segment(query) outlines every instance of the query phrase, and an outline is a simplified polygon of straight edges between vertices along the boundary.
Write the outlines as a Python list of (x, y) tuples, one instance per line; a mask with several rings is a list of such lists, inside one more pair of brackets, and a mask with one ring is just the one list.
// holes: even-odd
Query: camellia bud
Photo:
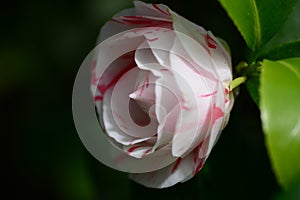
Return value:
[[(230, 55), (212, 33), (178, 15), (165, 6), (134, 1), (135, 8), (122, 11), (103, 26), (99, 38), (99, 44), (87, 58), (84, 62), (77, 76), (74, 87), (73, 96), (73, 113), (76, 126), (83, 143), (92, 154), (103, 163), (115, 169), (131, 173), (130, 177), (135, 181), (148, 187), (161, 188), (168, 187), (180, 182), (186, 181), (196, 175), (203, 166), (221, 131), (227, 123), (234, 99), (229, 90), (229, 85), (232, 80), (232, 75)], [(92, 89), (92, 100), (86, 91), (88, 86)], [(95, 105), (98, 116), (98, 122), (95, 113)], [(91, 67), (91, 77), (87, 72)]]

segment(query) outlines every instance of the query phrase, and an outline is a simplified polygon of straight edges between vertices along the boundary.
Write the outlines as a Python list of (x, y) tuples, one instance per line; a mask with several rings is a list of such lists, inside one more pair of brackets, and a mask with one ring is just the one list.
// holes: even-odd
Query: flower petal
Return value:
[[(142, 114), (143, 113), (142, 109), (137, 106), (132, 107), (133, 111), (131, 111), (130, 107), (130, 103), (131, 99), (129, 96), (132, 92), (133, 88), (134, 88), (137, 81), (136, 78), (139, 76), (136, 74), (144, 74), (144, 76), (148, 76), (148, 72), (139, 70), (138, 68), (134, 68), (129, 71), (121, 77), (115, 86), (111, 98), (111, 111), (113, 114), (116, 113), (118, 114), (115, 119), (120, 128), (128, 135), (139, 138), (150, 137), (156, 135), (157, 133), (158, 122), (153, 118), (149, 117), (148, 113)], [(141, 122), (134, 121), (134, 119), (140, 120)], [(131, 115), (139, 115), (135, 117)], [(139, 113), (138, 110), (142, 110)], [(146, 124), (143, 122), (146, 121)]]
[(138, 183), (139, 183), (147, 187), (154, 188), (164, 188), (172, 186), (179, 182), (187, 181), (186, 180), (187, 178), (191, 178), (194, 166), (193, 163), (193, 156), (194, 155), (190, 154), (182, 158), (177, 158), (177, 160), (172, 164), (160, 170), (153, 172), (146, 173), (140, 174), (130, 174), (130, 178)]
[(178, 83), (180, 90), (184, 95), (181, 101), (181, 113), (179, 121), (177, 123), (177, 128), (173, 139), (172, 148), (172, 152), (174, 156), (179, 157), (183, 156), (188, 153), (192, 150), (203, 140), (207, 133), (209, 129), (210, 125), (209, 113), (211, 112), (213, 104), (212, 97), (208, 96), (203, 97), (200, 95), (213, 93), (215, 87), (208, 87), (209, 80), (202, 76), (193, 72), (188, 64), (180, 57), (176, 55), (172, 54), (170, 55), (171, 59), (172, 69), (177, 83)]
[(209, 35), (210, 40), (212, 40), (216, 46), (216, 48), (210, 48), (210, 52), (213, 64), (220, 81), (224, 83), (224, 85), (228, 86), (232, 80), (232, 76), (231, 61), (230, 57), (226, 50), (221, 44), (217, 38), (210, 32), (207, 33), (207, 38)]
[(152, 16), (166, 18), (170, 19), (170, 15), (168, 12), (169, 8), (166, 6), (162, 4), (147, 4), (143, 2), (139, 1), (134, 1), (134, 4), (136, 8), (135, 11), (135, 15)]
[[(149, 137), (139, 138), (128, 135), (124, 130), (124, 126), (122, 131), (120, 124), (123, 119), (123, 117), (117, 113), (112, 113), (110, 105), (111, 101), (112, 89), (110, 89), (105, 96), (103, 100), (103, 112), (102, 116), (103, 126), (105, 129), (107, 135), (112, 138), (118, 143), (124, 145), (133, 145), (149, 140), (153, 139), (153, 137)], [(119, 122), (117, 124), (116, 120), (117, 121)], [(108, 139), (110, 138), (105, 138)]]
[(107, 38), (124, 31), (136, 28), (147, 27), (162, 27), (172, 29), (172, 22), (170, 14), (169, 15), (167, 11), (167, 7), (163, 5), (149, 4), (139, 1), (134, 1), (135, 8), (127, 9), (116, 14), (113, 19), (107, 22), (102, 28), (98, 40), (98, 44)]

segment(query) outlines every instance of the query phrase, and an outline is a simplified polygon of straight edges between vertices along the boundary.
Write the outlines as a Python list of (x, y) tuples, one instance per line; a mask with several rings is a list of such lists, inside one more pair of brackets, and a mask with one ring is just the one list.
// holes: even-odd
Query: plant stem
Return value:
[(239, 86), (241, 84), (246, 82), (247, 78), (246, 76), (241, 76), (243, 77), (239, 77), (233, 80), (229, 85), (229, 90), (231, 91), (235, 88)]

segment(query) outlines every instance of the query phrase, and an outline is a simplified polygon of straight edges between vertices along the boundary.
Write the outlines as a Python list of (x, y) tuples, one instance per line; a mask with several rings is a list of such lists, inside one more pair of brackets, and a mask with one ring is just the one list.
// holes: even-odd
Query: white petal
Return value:
[(224, 119), (225, 111), (225, 90), (223, 84), (220, 82), (219, 81), (217, 92), (215, 96), (213, 98), (215, 99), (213, 109), (211, 115), (211, 124), (212, 122), (210, 133), (210, 140), (208, 150), (208, 155), (217, 141), (221, 132), (223, 123), (224, 123), (225, 117)]
[(216, 73), (214, 67), (211, 56), (206, 47), (201, 44), (201, 42), (199, 46), (199, 41), (195, 40), (191, 37), (189, 35), (185, 35), (179, 32), (176, 32), (176, 38), (172, 48), (172, 52), (176, 52), (177, 55), (179, 55), (189, 62), (194, 72), (206, 77), (212, 80), (216, 81), (217, 79)]
[(149, 28), (145, 30), (145, 35), (144, 33), (145, 40), (138, 48), (135, 54), (135, 61), (139, 68), (151, 71), (155, 76), (161, 77), (163, 72), (169, 72), (170, 67), (169, 54), (174, 42), (175, 35), (173, 31), (169, 29), (155, 28)]
[(136, 119), (150, 121), (144, 125), (140, 125), (145, 123), (143, 122), (139, 123), (133, 120), (136, 118), (131, 115), (138, 114), (136, 109), (131, 114), (130, 107), (130, 102), (131, 100), (129, 96), (132, 92), (134, 88), (136, 83), (136, 79), (140, 73), (144, 73), (144, 74), (148, 75), (146, 71), (142, 71), (137, 68), (133, 68), (133, 69), (129, 71), (121, 77), (115, 86), (112, 94), (111, 101), (111, 107), (113, 116), (116, 112), (118, 117), (115, 118), (116, 122), (123, 131), (127, 134), (134, 137), (140, 138), (149, 137), (153, 136), (157, 134), (157, 128), (158, 124), (157, 121), (149, 117), (148, 113), (142, 116), (142, 115), (137, 116)]
[(214, 44), (215, 44), (216, 48), (210, 48), (211, 58), (217, 73), (220, 81), (227, 85), (232, 81), (232, 77), (231, 62), (230, 56), (223, 46), (221, 44), (217, 38), (210, 32), (208, 32), (208, 35)]
[(135, 14), (138, 15), (149, 16), (153, 16), (157, 17), (166, 18), (170, 19), (170, 14), (168, 13), (168, 9), (169, 10), (167, 6), (160, 4), (147, 4), (143, 2), (139, 1), (134, 1), (135, 7)]
[[(208, 82), (210, 82), (210, 80), (194, 72), (188, 64), (183, 59), (176, 55), (170, 54), (173, 73), (180, 90), (184, 94), (181, 103), (181, 115), (177, 123), (177, 127), (175, 135), (173, 139), (172, 150), (173, 155), (177, 157), (182, 156), (188, 153), (194, 149), (206, 135), (210, 125), (209, 113), (211, 112), (213, 105), (212, 97), (208, 96), (202, 97), (203, 94), (208, 94), (213, 93), (216, 87), (208, 86)], [(210, 85), (214, 85), (211, 81)]]
[[(116, 122), (116, 118), (119, 122), (123, 119), (121, 115), (119, 115), (116, 113), (112, 113), (110, 104), (111, 102), (112, 89), (110, 89), (106, 94), (103, 100), (103, 112), (98, 113), (100, 114), (102, 113), (104, 114), (100, 115), (103, 126), (105, 129), (107, 135), (112, 138), (118, 143), (122, 144), (123, 145), (132, 145), (140, 143), (149, 140), (154, 138), (152, 137), (137, 138), (129, 135), (121, 129), (120, 125)], [(108, 140), (110, 139), (108, 138), (104, 138)]]
[(153, 147), (154, 150), (158, 148), (161, 148), (161, 146), (168, 144), (172, 141), (176, 127), (177, 119), (178, 121), (178, 116), (180, 116), (180, 107), (178, 103), (165, 117), (161, 123), (159, 124), (158, 129), (157, 140), (154, 146)]
[[(163, 5), (159, 5), (153, 4), (153, 5), (138, 1), (134, 1), (135, 8), (129, 9), (124, 10), (116, 14), (114, 18), (110, 21), (105, 24), (102, 28), (98, 39), (98, 43), (99, 43), (111, 36), (124, 31), (136, 28), (147, 27), (162, 27), (172, 29), (171, 18), (167, 11), (167, 7)], [(134, 18), (134, 16), (141, 17), (144, 19)], [(122, 16), (131, 16), (128, 18), (122, 18)]]
[(137, 158), (142, 158), (149, 154), (152, 150), (152, 146), (144, 146), (140, 145), (137, 145), (133, 146), (129, 146), (123, 147), (124, 151), (126, 151), (129, 155), (134, 157)]
[(108, 145), (106, 141), (100, 141), (98, 145), (103, 145), (105, 148), (101, 155), (102, 156), (100, 160), (103, 161), (107, 165), (118, 170), (131, 173), (145, 173), (158, 170), (165, 167), (176, 160), (170, 153), (170, 146), (166, 146), (160, 149), (153, 152), (153, 153), (141, 158), (136, 158), (126, 152), (122, 149), (116, 148), (116, 146), (110, 143)]
[[(180, 37), (182, 41), (182, 44), (190, 57), (198, 64), (203, 68), (208, 71), (212, 73), (217, 75), (220, 80), (229, 84), (232, 79), (231, 62), (229, 53), (225, 49), (216, 37), (210, 32), (205, 31), (203, 28), (189, 21), (177, 14), (171, 11), (173, 17), (174, 23), (174, 30), (184, 34), (199, 43), (201, 45), (195, 46), (191, 41), (193, 40), (188, 40), (184, 37)], [(212, 59), (213, 64), (207, 64), (207, 59)]]
[(154, 188), (164, 188), (172, 186), (180, 182), (186, 181), (186, 179), (192, 177), (193, 172), (194, 168), (193, 159), (193, 154), (190, 154), (185, 157), (181, 159), (182, 158), (179, 158), (172, 164), (160, 170), (153, 172), (146, 173), (140, 174), (130, 174), (130, 178), (136, 182), (141, 184), (147, 187)]

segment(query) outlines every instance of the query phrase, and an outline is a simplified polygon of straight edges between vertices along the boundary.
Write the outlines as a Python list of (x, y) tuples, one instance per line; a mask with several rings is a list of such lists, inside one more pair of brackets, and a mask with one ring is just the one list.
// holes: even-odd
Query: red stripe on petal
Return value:
[(231, 93), (230, 92), (229, 88), (225, 88), (225, 93), (227, 94)]
[(160, 38), (154, 38), (152, 39), (146, 39), (148, 40), (146, 41), (153, 42), (159, 39)]
[(159, 7), (159, 6), (153, 3), (152, 2), (152, 6), (160, 12), (168, 16), (169, 16), (169, 13), (168, 13), (160, 8)]
[(196, 162), (197, 161), (199, 152), (204, 142), (204, 140), (202, 141), (201, 142), (198, 146), (194, 152), (194, 157), (193, 160), (195, 164)]
[(123, 16), (123, 18), (136, 19), (144, 19), (144, 17), (142, 16)]
[(132, 63), (130, 64), (124, 68), (121, 72), (114, 77), (111, 82), (106, 85), (98, 85), (97, 88), (99, 92), (103, 95), (104, 95), (107, 90), (116, 84), (121, 77), (131, 69), (135, 66)]
[(203, 166), (205, 159), (206, 158), (201, 158), (199, 163), (196, 168), (193, 174), (194, 176), (200, 171)]
[(185, 99), (181, 98), (180, 101), (180, 105), (181, 109), (186, 110), (191, 110), (189, 109), (191, 108), (187, 107)]
[(140, 97), (143, 93), (145, 88), (145, 85), (142, 85), (142, 87), (140, 91), (139, 95)]
[(214, 92), (207, 94), (201, 95), (198, 97), (204, 98), (205, 97), (209, 97), (214, 95), (217, 94), (217, 91), (214, 91)]
[(91, 79), (91, 85), (95, 85), (95, 87), (98, 83), (100, 79), (100, 77), (96, 77), (96, 75), (93, 71)]
[(169, 71), (169, 69), (160, 69), (160, 71)]
[(109, 21), (121, 24), (125, 24), (125, 23), (117, 19), (112, 19)]
[(138, 83), (135, 87), (133, 91), (134, 92), (136, 92), (138, 90), (140, 83), (138, 81)]
[(149, 25), (153, 24), (153, 21), (148, 19), (143, 18), (139, 18), (137, 21), (137, 19), (135, 20), (123, 19), (122, 21), (129, 24), (138, 25), (142, 25), (140, 24), (145, 25)]
[(172, 174), (178, 167), (182, 160), (182, 159), (180, 156), (176, 161), (171, 171)]
[(103, 96), (95, 96), (94, 99), (94, 101), (102, 101), (103, 100)]
[(151, 19), (141, 16), (125, 16), (118, 18), (117, 22), (118, 21), (122, 21), (123, 24), (136, 25), (144, 27), (164, 27), (169, 29), (173, 29), (172, 23), (171, 21), (157, 20)]
[(145, 83), (147, 89), (149, 86), (149, 74), (146, 78)]
[(144, 153), (142, 156), (142, 158), (146, 156), (152, 149), (151, 147), (150, 149), (149, 149), (145, 152)]
[(216, 108), (215, 106), (214, 111), (213, 123), (218, 119), (224, 116), (224, 114), (221, 108), (217, 107)]
[(209, 48), (216, 49), (217, 47), (216, 45), (216, 41), (207, 34), (206, 37), (206, 41)]
[(133, 152), (133, 151), (141, 147), (142, 146), (134, 146), (130, 148), (127, 150), (128, 155), (129, 154)]

